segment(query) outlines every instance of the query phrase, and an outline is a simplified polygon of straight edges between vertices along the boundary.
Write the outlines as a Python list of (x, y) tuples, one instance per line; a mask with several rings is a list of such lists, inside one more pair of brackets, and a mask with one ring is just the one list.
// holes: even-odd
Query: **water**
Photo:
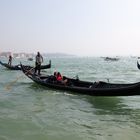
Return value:
[[(128, 97), (93, 97), (84, 95), (74, 94), (70, 92), (48, 89), (50, 88), (45, 88), (36, 84), (29, 79), (23, 75), (21, 71), (14, 71), (6, 70), (4, 67), (0, 66), (0, 140), (119, 140), (125, 140), (123, 139), (132, 140), (139, 140), (140, 134), (140, 96)], [(52, 62), (52, 68), (45, 73), (49, 74), (54, 72), (52, 71), (58, 70), (64, 75), (71, 77), (78, 75), (81, 80), (96, 81), (100, 80), (107, 81), (108, 78), (110, 82), (121, 83), (127, 83), (136, 82), (140, 81), (140, 71), (137, 69), (136, 64), (137, 58), (122, 58), (118, 61), (114, 62), (107, 62), (100, 58), (51, 58)], [(33, 62), (28, 62), (24, 60), (14, 60), (15, 64), (21, 61), (25, 64), (33, 64)], [(48, 62), (48, 59), (45, 59), (46, 63)]]

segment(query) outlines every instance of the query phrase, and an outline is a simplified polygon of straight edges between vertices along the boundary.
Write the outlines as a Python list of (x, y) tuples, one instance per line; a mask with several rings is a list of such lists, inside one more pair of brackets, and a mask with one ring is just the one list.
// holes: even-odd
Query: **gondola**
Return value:
[(33, 58), (28, 58), (28, 61), (33, 61)]
[(107, 61), (118, 61), (120, 59), (118, 58), (105, 57), (104, 60)]
[(137, 60), (137, 65), (138, 69), (140, 69), (140, 65)]
[(13, 70), (21, 70), (21, 69), (20, 65), (11, 65), (11, 66), (6, 63), (4, 63), (0, 61), (0, 64), (8, 69)]
[(74, 93), (87, 95), (94, 96), (129, 96), (140, 95), (140, 82), (136, 83), (123, 84), (107, 83), (102, 81), (96, 82), (80, 81), (82, 80), (70, 78), (66, 77), (64, 78), (67, 78), (68, 82), (67, 84), (63, 84), (59, 82), (57, 82), (54, 78), (54, 76), (50, 75), (37, 75), (33, 73), (32, 68), (31, 70), (25, 69), (27, 68), (22, 65), (21, 64), (21, 68), (24, 74), (29, 78), (36, 83), (49, 88), (62, 90), (65, 91), (70, 91)]
[[(11, 66), (6, 63), (4, 63), (0, 61), (0, 64), (8, 69), (13, 70), (21, 70), (21, 68), (20, 64), (16, 65), (11, 65)], [(41, 69), (47, 69), (51, 68), (51, 61), (50, 59), (49, 64), (45, 65), (41, 65)], [(30, 69), (34, 67), (31, 66), (26, 66), (26, 68)]]

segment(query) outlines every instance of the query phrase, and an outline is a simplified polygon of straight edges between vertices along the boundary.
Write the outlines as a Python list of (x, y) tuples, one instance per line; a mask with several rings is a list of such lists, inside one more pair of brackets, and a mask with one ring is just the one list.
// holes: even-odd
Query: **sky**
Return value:
[(113, 56), (140, 55), (140, 0), (0, 0), (0, 52), (4, 51), (19, 52), (36, 53), (38, 50), (42, 53), (61, 53), (72, 54), (80, 56)]

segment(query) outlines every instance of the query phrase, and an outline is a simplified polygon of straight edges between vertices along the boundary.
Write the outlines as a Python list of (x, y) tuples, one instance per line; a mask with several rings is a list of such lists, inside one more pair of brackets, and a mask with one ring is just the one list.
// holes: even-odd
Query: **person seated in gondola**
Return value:
[(62, 84), (66, 85), (68, 81), (68, 79), (67, 79), (60, 74), (60, 72), (59, 72), (57, 73), (56, 74), (56, 81), (57, 79), (58, 83), (62, 83)]
[(59, 73), (55, 71), (53, 75), (51, 75), (46, 79), (45, 80), (46, 82), (53, 83), (57, 83), (57, 73)]
[(63, 78), (62, 77), (59, 71), (56, 75), (57, 82), (58, 81), (62, 81)]
[(58, 80), (57, 79), (57, 73), (59, 72), (55, 71), (54, 74), (54, 79)]
[(57, 72), (55, 71), (53, 76), (52, 74), (49, 78), (49, 82), (56, 83), (57, 81)]
[(65, 77), (61, 76), (60, 72), (56, 72), (55, 70), (54, 75), (49, 76), (47, 79), (45, 79), (46, 82), (58, 84), (66, 84), (67, 83), (67, 79)]
[(9, 55), (8, 65), (11, 66), (12, 62), (12, 57), (13, 56)]

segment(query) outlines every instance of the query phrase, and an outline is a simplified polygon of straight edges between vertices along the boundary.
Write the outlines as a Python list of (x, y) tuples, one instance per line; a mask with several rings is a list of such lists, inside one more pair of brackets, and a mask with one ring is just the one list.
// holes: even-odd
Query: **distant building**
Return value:
[(13, 54), (10, 52), (0, 52), (0, 57), (9, 57), (9, 55), (11, 55), (15, 58), (25, 58), (34, 57), (34, 54), (32, 53), (13, 53)]
[(13, 53), (13, 57), (18, 58), (25, 58), (26, 57), (26, 53)]
[(10, 52), (0, 52), (0, 56), (3, 57), (10, 57), (8, 56), (13, 54)]

